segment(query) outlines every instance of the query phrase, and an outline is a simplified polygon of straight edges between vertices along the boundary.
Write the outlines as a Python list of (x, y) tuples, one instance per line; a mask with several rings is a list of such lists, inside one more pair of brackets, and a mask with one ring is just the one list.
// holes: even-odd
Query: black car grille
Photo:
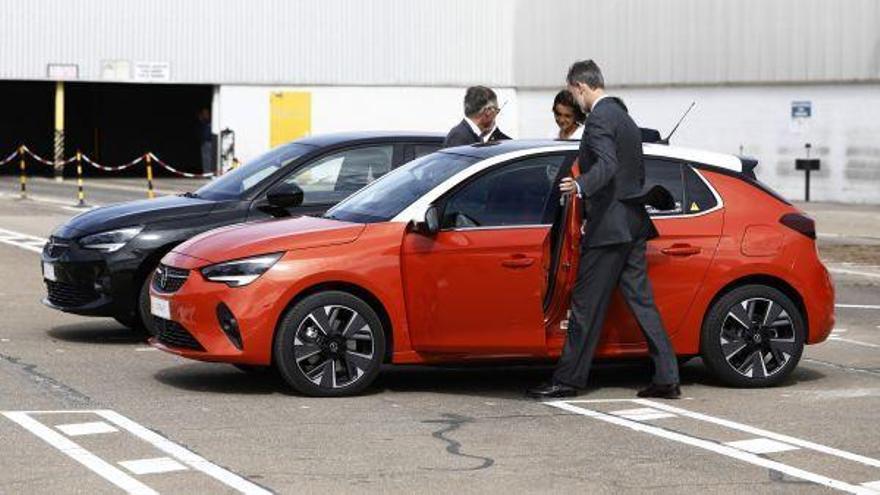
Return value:
[(53, 305), (66, 308), (83, 306), (95, 300), (100, 296), (92, 289), (81, 286), (60, 282), (46, 280), (48, 292), (48, 299)]
[(52, 236), (46, 244), (44, 245), (43, 252), (47, 257), (56, 258), (62, 255), (70, 246), (70, 241), (68, 240)]
[(155, 290), (166, 293), (173, 293), (180, 289), (187, 279), (189, 274), (189, 270), (172, 267), (165, 265), (160, 265), (155, 272), (153, 278), (152, 285)]
[(176, 322), (157, 317), (154, 317), (154, 326), (157, 333), (157, 338), (160, 343), (166, 346), (174, 348), (182, 348), (203, 351), (206, 350), (183, 326)]

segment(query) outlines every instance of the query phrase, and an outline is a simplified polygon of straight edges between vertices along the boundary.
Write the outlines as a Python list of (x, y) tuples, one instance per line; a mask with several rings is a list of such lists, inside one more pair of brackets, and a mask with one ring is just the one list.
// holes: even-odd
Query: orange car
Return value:
[[(359, 393), (375, 379), (382, 363), (446, 363), (523, 358), (545, 361), (561, 354), (581, 228), (576, 200), (560, 196), (555, 184), (573, 168), (578, 144), (553, 141), (513, 141), (447, 149), (415, 160), (373, 182), (320, 217), (303, 217), (231, 226), (211, 231), (185, 242), (165, 256), (152, 281), (151, 306), (159, 332), (152, 344), (163, 350), (197, 360), (232, 363), (246, 370), (274, 365), (290, 386), (307, 395), (332, 396)], [(814, 221), (753, 178), (754, 160), (656, 144), (644, 144), (647, 183), (662, 184), (675, 197), (675, 210), (650, 212), (661, 235), (648, 243), (649, 272), (659, 310), (679, 356), (699, 356), (725, 383), (736, 386), (766, 386), (778, 383), (798, 364), (804, 345), (823, 342), (833, 326), (834, 291), (828, 272), (817, 257)], [(648, 349), (623, 299), (615, 296), (597, 357), (614, 358), (645, 356)]]

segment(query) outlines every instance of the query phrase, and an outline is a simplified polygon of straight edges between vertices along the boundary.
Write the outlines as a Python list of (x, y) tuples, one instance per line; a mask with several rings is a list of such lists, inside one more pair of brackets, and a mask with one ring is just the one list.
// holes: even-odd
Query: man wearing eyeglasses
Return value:
[(507, 135), (497, 128), (496, 119), (501, 110), (498, 104), (496, 94), (492, 89), (482, 86), (472, 86), (467, 89), (464, 100), (464, 108), (465, 118), (457, 125), (450, 130), (445, 139), (443, 147), (448, 147), (510, 139)]

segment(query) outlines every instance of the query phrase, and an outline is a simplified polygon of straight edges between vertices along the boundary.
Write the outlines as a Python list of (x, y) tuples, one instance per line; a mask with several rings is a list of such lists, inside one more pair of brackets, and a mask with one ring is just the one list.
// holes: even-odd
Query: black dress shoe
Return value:
[(676, 399), (680, 398), (681, 394), (680, 388), (678, 384), (666, 384), (668, 385), (653, 384), (653, 383), (646, 388), (639, 391), (637, 396), (641, 398), (653, 398)]
[(526, 395), (533, 398), (543, 399), (556, 398), (573, 397), (578, 394), (578, 389), (561, 383), (546, 383), (536, 387), (530, 388), (526, 391)]

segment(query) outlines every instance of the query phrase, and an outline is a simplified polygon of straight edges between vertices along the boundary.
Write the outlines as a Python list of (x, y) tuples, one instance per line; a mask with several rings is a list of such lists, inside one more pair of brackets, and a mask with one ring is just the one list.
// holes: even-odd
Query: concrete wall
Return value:
[[(312, 93), (312, 134), (357, 130), (413, 130), (445, 133), (462, 119), (465, 88), (383, 87), (234, 86), (220, 86), (217, 107), (220, 115), (215, 115), (220, 128), (228, 127), (236, 131), (236, 149), (238, 157), (245, 161), (268, 149), (270, 140), (270, 95), (275, 91), (308, 91)], [(516, 92), (509, 88), (495, 88), (500, 104), (507, 103), (498, 119), (499, 127), (514, 138), (518, 133), (519, 116)]]
[(599, 61), (610, 80), (629, 85), (880, 80), (880, 0), (272, 0), (0, 0), (3, 21), (0, 31), (0, 79), (47, 79), (47, 63), (77, 64), (80, 80), (97, 81), (111, 79), (132, 80), (126, 64), (167, 62), (169, 83), (422, 86), (465, 86), (476, 83), (503, 86), (553, 88), (571, 61), (591, 57)]
[[(742, 87), (630, 88), (610, 91), (626, 100), (632, 114), (640, 126), (659, 128), (664, 137), (693, 100), (697, 105), (672, 139), (673, 144), (730, 153), (742, 153), (759, 158), (758, 177), (788, 198), (799, 200), (803, 198), (803, 172), (794, 171), (794, 159), (804, 156), (804, 142), (813, 145), (813, 156), (822, 159), (822, 170), (812, 176), (811, 199), (855, 203), (880, 203), (880, 84), (848, 85), (809, 85)], [(555, 91), (518, 91), (520, 137), (546, 136), (556, 130), (549, 107)], [(791, 116), (791, 102), (803, 100), (812, 101), (812, 115), (805, 127), (795, 125)]]

